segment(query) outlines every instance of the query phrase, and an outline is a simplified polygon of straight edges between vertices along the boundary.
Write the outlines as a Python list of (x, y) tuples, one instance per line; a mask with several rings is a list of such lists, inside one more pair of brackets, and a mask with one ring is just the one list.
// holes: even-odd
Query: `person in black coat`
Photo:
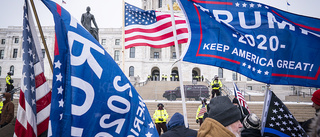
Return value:
[(243, 123), (243, 128), (244, 128), (241, 132), (241, 137), (261, 137), (261, 122), (259, 117), (257, 117), (257, 115), (253, 113), (252, 113), (248, 115), (244, 118)]
[(180, 113), (176, 112), (171, 118), (167, 125), (168, 131), (160, 135), (162, 136), (159, 137), (197, 137), (197, 131), (192, 129), (186, 128), (184, 122), (184, 117)]
[(241, 120), (240, 120), (242, 124), (244, 119), (249, 113), (249, 112), (245, 107), (240, 105), (238, 99), (236, 98), (234, 98), (232, 102), (235, 106), (236, 104), (239, 109), (241, 113)]

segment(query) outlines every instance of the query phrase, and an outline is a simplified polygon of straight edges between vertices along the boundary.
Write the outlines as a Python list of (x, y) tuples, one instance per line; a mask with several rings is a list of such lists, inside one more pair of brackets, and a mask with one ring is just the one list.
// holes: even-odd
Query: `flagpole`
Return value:
[(265, 93), (264, 104), (262, 112), (262, 116), (261, 131), (261, 136), (263, 136), (265, 125), (266, 121), (266, 117), (268, 112), (269, 111), (265, 110), (270, 104), (266, 101), (271, 100), (267, 98), (269, 98), (270, 84), (267, 84), (267, 88)]
[(35, 6), (33, 0), (30, 0), (30, 4), (31, 3), (34, 14), (37, 24), (39, 31), (41, 36), (42, 42), (44, 46), (46, 53), (49, 64), (52, 71), (53, 73), (53, 66), (50, 54), (49, 53), (46, 42), (44, 36), (39, 20), (36, 9), (35, 10)]
[(122, 0), (122, 12), (123, 10), (122, 19), (122, 70), (124, 74), (125, 72), (125, 67), (124, 69), (125, 65), (124, 67), (125, 62), (124, 64), (125, 60), (125, 52), (124, 54), (125, 48), (125, 35), (124, 37), (125, 33), (125, 27), (124, 29), (125, 25), (125, 19), (124, 21), (125, 12), (125, 4), (124, 0)]
[[(184, 118), (185, 127), (187, 127), (188, 129), (189, 124), (188, 126), (187, 114), (186, 107), (184, 90), (182, 74), (181, 65), (181, 61), (178, 61), (177, 63), (178, 67), (180, 87), (180, 89), (182, 101), (183, 112)], [(179, 47), (178, 44), (176, 35), (177, 35), (176, 31), (174, 15), (173, 10), (172, 0), (169, 0), (169, 4), (171, 13), (171, 17), (172, 25), (173, 29), (174, 39), (176, 54), (177, 58), (180, 59)]]

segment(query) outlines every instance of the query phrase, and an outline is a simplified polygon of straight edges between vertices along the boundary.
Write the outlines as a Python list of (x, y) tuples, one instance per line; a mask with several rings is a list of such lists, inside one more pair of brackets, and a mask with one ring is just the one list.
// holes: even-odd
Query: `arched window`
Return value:
[(134, 76), (134, 68), (135, 67), (131, 66), (129, 68), (129, 77), (132, 76)]
[(12, 77), (14, 74), (14, 66), (12, 66), (14, 65), (10, 66), (10, 70), (12, 73)]
[(222, 68), (218, 68), (218, 76), (219, 78), (223, 78), (223, 69)]

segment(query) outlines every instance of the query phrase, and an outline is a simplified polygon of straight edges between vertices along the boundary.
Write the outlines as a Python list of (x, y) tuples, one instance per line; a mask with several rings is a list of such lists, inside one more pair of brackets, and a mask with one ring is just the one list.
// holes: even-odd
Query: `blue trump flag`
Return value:
[(115, 62), (95, 39), (69, 13), (59, 5), (49, 0), (41, 0), (47, 6), (54, 16), (56, 37), (55, 41), (54, 62), (54, 66), (52, 92), (52, 101), (50, 118), (48, 136), (73, 136), (96, 137), (104, 136), (107, 137), (117, 136), (122, 137), (157, 137), (158, 135), (145, 103)]
[(301, 16), (283, 11), (263, 4), (249, 1), (241, 0), (178, 0), (180, 6), (187, 17), (187, 21), (189, 25), (190, 37), (188, 43), (188, 48), (183, 58), (183, 61), (211, 65), (224, 68), (238, 72), (248, 77), (258, 81), (270, 84), (307, 86), (312, 87), (320, 87), (320, 81), (319, 77), (320, 71), (320, 45), (320, 20), (315, 18)]

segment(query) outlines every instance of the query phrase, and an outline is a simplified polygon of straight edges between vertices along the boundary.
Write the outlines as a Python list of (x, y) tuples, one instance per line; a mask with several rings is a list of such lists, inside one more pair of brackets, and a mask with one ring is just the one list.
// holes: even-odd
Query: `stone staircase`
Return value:
[[(301, 122), (313, 117), (315, 113), (315, 110), (311, 107), (312, 103), (300, 103), (284, 102), (284, 103), (292, 114), (296, 119), (297, 121)], [(181, 101), (156, 101), (146, 100), (145, 102), (148, 108), (149, 112), (152, 118), (154, 111), (158, 108), (156, 107), (158, 103), (163, 103), (164, 107), (167, 111), (169, 115), (169, 118), (168, 120), (169, 122), (171, 117), (174, 113), (178, 112), (182, 114), (183, 114), (182, 103)], [(187, 111), (187, 115), (189, 126), (189, 128), (193, 129), (198, 130), (200, 126), (196, 123), (196, 119), (195, 118), (197, 109), (200, 104), (200, 101), (187, 101), (186, 104)], [(263, 103), (264, 102), (247, 102), (251, 113), (253, 113), (257, 114), (257, 116), (261, 118), (262, 117)]]

